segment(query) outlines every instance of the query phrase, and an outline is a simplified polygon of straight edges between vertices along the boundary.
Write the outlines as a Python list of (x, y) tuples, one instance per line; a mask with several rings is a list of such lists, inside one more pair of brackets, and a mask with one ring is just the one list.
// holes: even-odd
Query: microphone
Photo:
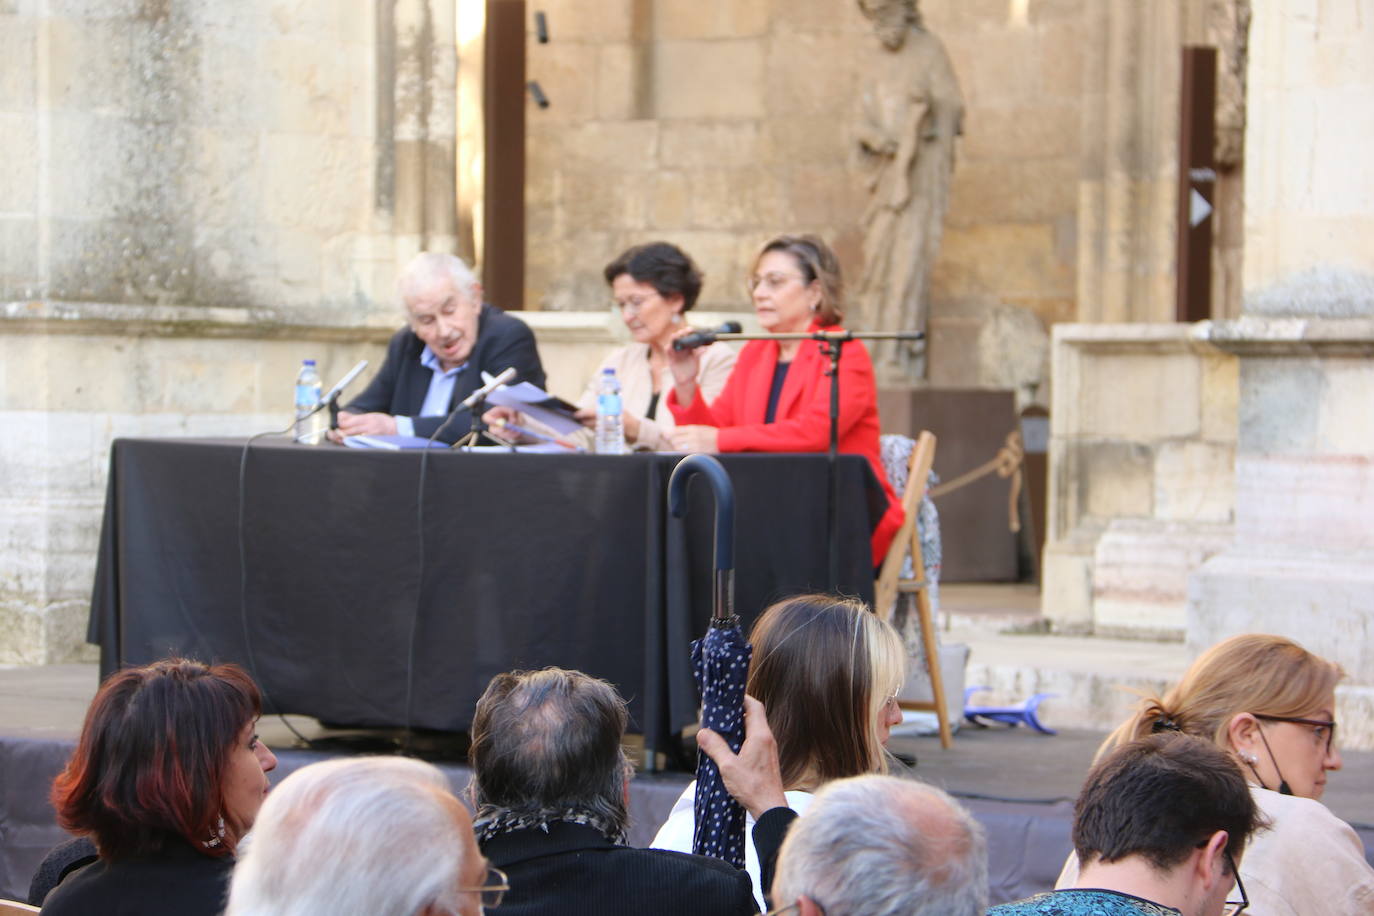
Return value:
[(326, 404), (339, 395), (369, 364), (367, 360), (361, 360), (338, 382), (333, 386), (329, 392), (321, 397), (320, 404)]
[(725, 334), (739, 334), (743, 328), (738, 321), (726, 321), (716, 328), (710, 330), (696, 331), (673, 340), (673, 350), (682, 351), (698, 348), (716, 342), (718, 335)]
[(474, 391), (456, 407), (454, 411), (465, 409), (470, 410), (498, 388), (502, 387), (513, 381), (518, 374), (516, 367), (508, 367), (480, 388)]

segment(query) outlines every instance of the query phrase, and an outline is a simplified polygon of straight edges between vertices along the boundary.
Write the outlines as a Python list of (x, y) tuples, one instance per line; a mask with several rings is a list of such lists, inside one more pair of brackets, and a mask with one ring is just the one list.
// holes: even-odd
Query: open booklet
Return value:
[(567, 435), (583, 428), (583, 424), (574, 417), (575, 406), (527, 382), (499, 388), (489, 394), (486, 399), (489, 405), (505, 406), (520, 411), (531, 419), (547, 427), (557, 435)]

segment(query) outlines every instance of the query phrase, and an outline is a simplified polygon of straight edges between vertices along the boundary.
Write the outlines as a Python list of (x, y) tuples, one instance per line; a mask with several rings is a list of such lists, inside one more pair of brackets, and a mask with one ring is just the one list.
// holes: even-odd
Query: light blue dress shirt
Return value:
[[(443, 370), (437, 357), (427, 345), (419, 356), (421, 364), (432, 371), (431, 380), (418, 416), (444, 416), (449, 412), (448, 408), (458, 376), (468, 368), (468, 362), (451, 370)], [(413, 418), (406, 416), (396, 416), (397, 433), (401, 435), (414, 436)]]

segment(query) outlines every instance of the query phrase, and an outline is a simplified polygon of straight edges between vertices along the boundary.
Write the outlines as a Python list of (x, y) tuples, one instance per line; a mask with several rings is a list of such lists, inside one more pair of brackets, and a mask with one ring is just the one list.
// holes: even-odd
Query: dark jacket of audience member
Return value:
[(61, 827), (94, 840), (100, 859), (70, 873), (48, 895), (41, 908), (50, 916), (216, 916), (222, 911), (236, 847), (253, 823), (268, 786), (266, 772), (276, 766), (275, 756), (257, 741), (252, 729), (261, 710), (260, 694), (248, 675), (234, 665), (209, 666), (176, 658), (110, 675), (93, 700), (70, 763), (54, 782), (52, 797)]
[(624, 701), (608, 683), (577, 672), (549, 669), (496, 676), (478, 703), (472, 731), (473, 796), (478, 808), (475, 827), (482, 852), (509, 876), (510, 890), (500, 908), (503, 916), (627, 913), (678, 914), (748, 914), (757, 912), (747, 874), (719, 860), (670, 851), (626, 847), (626, 785), (632, 771), (620, 745), (628, 719)]

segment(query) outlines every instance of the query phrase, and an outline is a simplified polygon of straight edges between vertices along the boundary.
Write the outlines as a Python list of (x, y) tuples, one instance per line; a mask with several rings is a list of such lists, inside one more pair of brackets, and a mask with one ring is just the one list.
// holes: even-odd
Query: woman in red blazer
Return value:
[[(690, 452), (820, 452), (828, 450), (830, 381), (821, 343), (807, 340), (750, 341), (742, 350), (721, 394), (709, 405), (697, 390), (698, 350), (671, 351), (675, 386), (666, 399), (678, 425), (669, 438), (675, 450)], [(749, 285), (759, 324), (766, 332), (780, 334), (840, 329), (842, 284), (838, 259), (823, 241), (813, 236), (779, 236), (766, 244), (757, 258)], [(872, 536), (873, 563), (878, 566), (903, 519), (903, 511), (886, 478), (879, 457), (879, 422), (874, 371), (867, 350), (860, 341), (845, 344), (840, 363), (839, 451), (866, 456), (889, 498), (888, 508)]]

